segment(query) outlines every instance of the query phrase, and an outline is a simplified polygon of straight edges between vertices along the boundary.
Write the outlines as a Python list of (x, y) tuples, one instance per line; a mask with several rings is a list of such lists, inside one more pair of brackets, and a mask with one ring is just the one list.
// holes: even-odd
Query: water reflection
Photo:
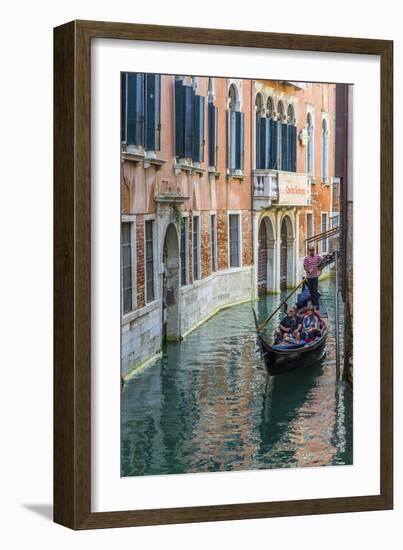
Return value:
[[(194, 332), (180, 344), (169, 344), (161, 360), (137, 374), (123, 386), (122, 401), (122, 476), (193, 472), (345, 464), (352, 463), (352, 407), (350, 390), (341, 383), (335, 383), (334, 340), (329, 334), (326, 357), (304, 369), (269, 379), (260, 357), (254, 332), (250, 304), (242, 304), (221, 312)], [(279, 296), (269, 296), (259, 302), (259, 314), (263, 316), (274, 308)], [(322, 283), (322, 291), (332, 316), (333, 282)], [(270, 331), (278, 320), (273, 320)]]

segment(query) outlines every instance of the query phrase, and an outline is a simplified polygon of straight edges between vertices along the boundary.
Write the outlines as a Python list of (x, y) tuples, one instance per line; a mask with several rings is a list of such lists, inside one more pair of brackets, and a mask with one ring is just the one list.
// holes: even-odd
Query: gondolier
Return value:
[(320, 271), (318, 267), (323, 260), (323, 256), (319, 255), (315, 253), (315, 248), (312, 244), (309, 248), (309, 254), (305, 257), (303, 266), (306, 273), (307, 282), (311, 297), (312, 305), (319, 308), (318, 284), (318, 280), (320, 273)]

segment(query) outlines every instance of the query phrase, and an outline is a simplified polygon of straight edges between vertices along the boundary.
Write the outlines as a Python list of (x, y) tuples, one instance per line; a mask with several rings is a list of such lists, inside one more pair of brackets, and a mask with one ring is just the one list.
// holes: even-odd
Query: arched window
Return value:
[(268, 158), (269, 146), (268, 140), (269, 136), (268, 131), (269, 120), (265, 116), (265, 110), (264, 101), (261, 93), (257, 93), (255, 100), (255, 169), (267, 169), (269, 160)]
[(267, 101), (267, 115), (269, 118), (273, 118), (274, 116), (274, 103), (272, 98), (270, 96)]
[(312, 117), (311, 113), (308, 113), (307, 116), (306, 126), (307, 130), (307, 172), (309, 175), (313, 175), (313, 150), (314, 152), (313, 143), (314, 134), (313, 131), (313, 124)]
[(229, 89), (229, 101), (230, 99), (229, 105), (229, 109), (235, 111), (237, 107), (238, 100), (238, 96), (236, 86), (233, 84), (232, 83)]
[(229, 87), (228, 96), (227, 125), (227, 165), (229, 172), (235, 172), (242, 171), (244, 166), (244, 113), (239, 110), (240, 108), (239, 93), (236, 86), (233, 82)]
[(284, 119), (284, 105), (282, 101), (280, 100), (278, 103), (277, 109), (277, 113), (278, 119), (279, 120), (282, 122)]
[(322, 123), (322, 181), (327, 183), (328, 179), (328, 127), (326, 118), (323, 118)]
[(287, 109), (287, 122), (290, 124), (295, 124), (295, 113), (294, 108), (292, 104), (289, 104), (288, 108)]

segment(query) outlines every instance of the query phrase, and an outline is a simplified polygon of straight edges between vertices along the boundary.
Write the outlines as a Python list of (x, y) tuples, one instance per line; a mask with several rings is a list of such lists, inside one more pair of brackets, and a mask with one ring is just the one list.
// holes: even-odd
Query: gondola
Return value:
[(328, 333), (328, 313), (324, 302), (320, 299), (319, 306), (319, 311), (322, 323), (321, 336), (306, 344), (296, 344), (288, 346), (269, 344), (260, 331), (259, 325), (255, 311), (253, 310), (258, 339), (264, 361), (269, 374), (272, 375), (278, 375), (292, 371), (296, 369), (306, 367), (318, 361), (325, 354), (325, 345)]

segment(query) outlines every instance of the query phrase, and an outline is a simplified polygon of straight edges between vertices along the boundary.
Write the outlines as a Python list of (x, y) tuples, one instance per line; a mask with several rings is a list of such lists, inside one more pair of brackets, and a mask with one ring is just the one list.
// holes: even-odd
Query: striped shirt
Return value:
[(318, 255), (311, 256), (309, 255), (305, 257), (303, 267), (304, 265), (304, 268), (307, 272), (307, 276), (308, 278), (312, 278), (319, 277), (319, 273), (318, 266), (322, 260), (323, 258), (322, 256)]

